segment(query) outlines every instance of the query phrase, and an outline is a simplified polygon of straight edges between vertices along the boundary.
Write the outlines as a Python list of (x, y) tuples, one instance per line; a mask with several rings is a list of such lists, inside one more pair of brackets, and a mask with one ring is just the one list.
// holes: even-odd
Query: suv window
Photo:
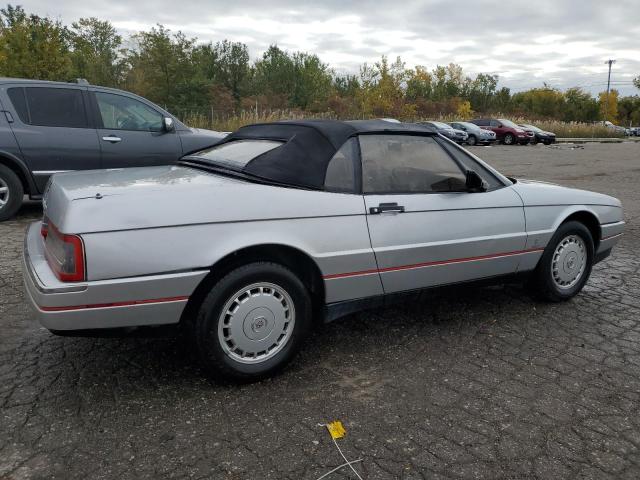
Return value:
[(357, 159), (357, 140), (351, 137), (334, 155), (328, 165), (324, 182), (325, 190), (334, 192), (353, 193), (356, 191), (356, 178), (355, 167)]
[(41, 126), (77, 128), (87, 128), (88, 124), (82, 91), (78, 89), (41, 87), (15, 87), (8, 90), (9, 96), (21, 121), (27, 124)]
[(465, 175), (455, 162), (432, 137), (409, 135), (361, 135), (360, 140), (363, 174), (363, 193), (412, 193), (457, 192), (466, 190), (466, 180)]
[(128, 130), (133, 131), (161, 131), (163, 127), (163, 115), (140, 101), (126, 96), (101, 92), (95, 93), (104, 129)]
[(485, 119), (480, 119), (476, 120), (472, 120), (471, 122), (479, 126), (487, 126), (489, 125), (489, 121)]
[(499, 122), (496, 120), (491, 120), (490, 122), (490, 126), (493, 127), (500, 127), (500, 122)]
[(488, 186), (488, 190), (492, 190), (503, 187), (503, 183), (496, 178), (488, 169), (476, 161), (461, 148), (456, 145), (452, 145), (451, 142), (440, 142), (447, 151), (467, 170), (474, 170), (481, 178), (487, 182)]

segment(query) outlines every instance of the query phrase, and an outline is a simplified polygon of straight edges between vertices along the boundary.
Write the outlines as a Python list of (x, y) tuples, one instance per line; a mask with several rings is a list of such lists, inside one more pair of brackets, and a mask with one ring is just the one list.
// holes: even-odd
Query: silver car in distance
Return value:
[(620, 201), (609, 196), (546, 183), (506, 178), (473, 155), (424, 126), (377, 121), (296, 121), (245, 126), (210, 148), (184, 157), (178, 165), (66, 173), (53, 176), (44, 197), (44, 221), (33, 223), (26, 233), (24, 249), (24, 278), (29, 298), (42, 325), (58, 334), (91, 334), (118, 327), (179, 324), (189, 331), (205, 368), (218, 377), (248, 382), (272, 374), (293, 358), (313, 324), (389, 301), (399, 294), (445, 285), (524, 274), (539, 295), (551, 301), (568, 300), (582, 289), (595, 263), (607, 256), (622, 234), (625, 225)]

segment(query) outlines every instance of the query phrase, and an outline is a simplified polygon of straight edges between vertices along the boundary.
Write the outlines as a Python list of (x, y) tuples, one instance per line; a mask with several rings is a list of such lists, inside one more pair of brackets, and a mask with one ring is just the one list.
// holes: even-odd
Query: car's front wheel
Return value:
[(504, 136), (503, 141), (503, 143), (506, 145), (513, 145), (515, 141), (515, 138), (513, 134), (509, 133), (508, 133)]
[(13, 217), (17, 212), (22, 204), (24, 192), (22, 184), (19, 178), (11, 169), (4, 165), (0, 164), (0, 221), (4, 221)]
[(204, 300), (192, 326), (194, 339), (200, 357), (206, 369), (215, 377), (220, 379), (246, 382), (255, 381), (273, 374), (284, 367), (293, 357), (300, 347), (311, 326), (311, 301), (306, 287), (294, 273), (282, 265), (269, 262), (256, 262), (236, 268), (217, 282)]
[(591, 233), (582, 223), (575, 221), (569, 221), (560, 226), (545, 249), (532, 278), (532, 284), (541, 297), (549, 301), (557, 302), (570, 299), (581, 291), (590, 275), (594, 256), (594, 243)]
[(471, 146), (473, 146), (477, 144), (477, 137), (474, 135), (469, 135), (467, 139), (467, 144)]

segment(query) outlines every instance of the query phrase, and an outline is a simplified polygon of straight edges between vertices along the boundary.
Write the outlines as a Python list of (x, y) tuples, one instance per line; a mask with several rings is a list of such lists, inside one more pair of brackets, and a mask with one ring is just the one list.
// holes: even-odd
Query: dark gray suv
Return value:
[(213, 145), (224, 137), (223, 133), (188, 127), (166, 111), (145, 99), (125, 91), (90, 85), (85, 82), (67, 83), (0, 78), (0, 215), (0, 221), (11, 218), (21, 206), (24, 194), (33, 199), (40, 199), (50, 175), (63, 171), (160, 165), (172, 163), (187, 153)]

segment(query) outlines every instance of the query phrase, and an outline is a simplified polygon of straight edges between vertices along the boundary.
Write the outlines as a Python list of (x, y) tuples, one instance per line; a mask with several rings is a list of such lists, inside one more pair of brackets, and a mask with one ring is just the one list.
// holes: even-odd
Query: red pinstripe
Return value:
[(189, 296), (179, 296), (177, 297), (170, 297), (154, 299), (136, 300), (108, 303), (84, 305), (62, 306), (51, 307), (45, 306), (39, 306), (40, 310), (47, 312), (70, 311), (88, 309), (104, 308), (113, 307), (130, 306), (146, 304), (164, 303), (188, 300)]
[(427, 262), (391, 267), (387, 267), (380, 269), (374, 269), (354, 272), (350, 272), (324, 275), (323, 279), (327, 280), (329, 279), (342, 278), (376, 273), (380, 273), (435, 266), (459, 263), (512, 256), (529, 253), (540, 252), (545, 250), (542, 248), (535, 248), (533, 249), (522, 250), (486, 255), (437, 261)]

